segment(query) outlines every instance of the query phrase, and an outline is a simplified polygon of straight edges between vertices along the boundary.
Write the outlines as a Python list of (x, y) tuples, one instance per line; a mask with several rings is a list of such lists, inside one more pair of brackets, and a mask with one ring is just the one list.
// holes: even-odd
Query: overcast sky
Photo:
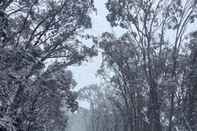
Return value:
[[(78, 66), (74, 66), (70, 69), (72, 69), (74, 78), (76, 81), (78, 83), (76, 88), (78, 89), (91, 84), (97, 84), (99, 83), (99, 79), (95, 76), (96, 72), (98, 69), (101, 63), (101, 56), (99, 56), (91, 59), (87, 62), (84, 62), (82, 65)], [(93, 26), (91, 30), (88, 31), (88, 33), (98, 36), (100, 36), (102, 32), (106, 32), (106, 31), (110, 32), (111, 30), (111, 28), (109, 24), (106, 20), (105, 17), (107, 13), (107, 11), (105, 7), (105, 4), (106, 0), (95, 0), (95, 5), (97, 9), (97, 15), (96, 13), (92, 14), (92, 22)]]

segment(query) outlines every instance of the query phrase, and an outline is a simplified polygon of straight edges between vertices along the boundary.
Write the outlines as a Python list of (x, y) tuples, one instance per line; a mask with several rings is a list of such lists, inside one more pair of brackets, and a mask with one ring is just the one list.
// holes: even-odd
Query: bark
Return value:
[(195, 131), (197, 128), (197, 85), (196, 85), (192, 88), (190, 97), (189, 112), (189, 121), (192, 131)]
[(190, 59), (191, 61), (190, 66), (191, 64), (190, 68), (191, 70), (189, 76), (190, 82), (189, 99), (189, 103), (188, 118), (189, 124), (191, 128), (192, 131), (195, 131), (197, 128), (197, 65), (196, 67), (197, 63), (197, 49), (196, 42), (191, 44), (194, 46), (191, 49), (191, 59)]
[(172, 108), (170, 110), (169, 123), (168, 131), (172, 131), (173, 124), (172, 119), (174, 112), (174, 92), (172, 92), (171, 95), (171, 103), (170, 101), (171, 105), (170, 107)]
[(158, 98), (157, 87), (156, 83), (155, 82), (151, 82), (150, 93), (149, 91), (150, 95), (150, 99), (149, 110), (149, 117), (150, 127), (150, 131), (162, 131), (160, 120), (160, 106)]

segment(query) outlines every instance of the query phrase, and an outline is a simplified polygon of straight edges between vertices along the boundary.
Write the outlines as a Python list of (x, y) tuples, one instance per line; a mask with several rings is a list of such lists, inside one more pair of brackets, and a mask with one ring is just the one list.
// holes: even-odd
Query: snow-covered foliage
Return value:
[(0, 3), (0, 82), (0, 129), (14, 130), (19, 131), (52, 131), (56, 130), (60, 131), (64, 131), (67, 123), (66, 111), (70, 109), (73, 113), (77, 108), (79, 104), (76, 102), (77, 94), (71, 90), (76, 84), (72, 77), (72, 72), (66, 71), (66, 67), (70, 66), (74, 64), (79, 64), (93, 53), (89, 51), (87, 47), (78, 40), (79, 36), (78, 33), (83, 30), (91, 27), (91, 21), (88, 13), (93, 9), (93, 1), (85, 0), (14, 0), (1, 0)]

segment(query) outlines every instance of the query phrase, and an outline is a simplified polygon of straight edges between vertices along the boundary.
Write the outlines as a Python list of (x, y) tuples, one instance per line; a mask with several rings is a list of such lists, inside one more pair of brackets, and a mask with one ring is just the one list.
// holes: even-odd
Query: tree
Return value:
[[(186, 28), (189, 24), (194, 22), (196, 15), (195, 8), (196, 10), (196, 1), (192, 0), (185, 1), (179, 0), (164, 0), (153, 1), (149, 0), (108, 0), (106, 6), (109, 12), (107, 16), (108, 21), (110, 22), (112, 26), (119, 26), (128, 31), (130, 38), (130, 43), (134, 43), (134, 47), (133, 50), (139, 54), (138, 57), (143, 68), (144, 75), (149, 89), (148, 88), (149, 99), (148, 110), (149, 130), (154, 131), (158, 131), (162, 130), (162, 125), (160, 121), (161, 117), (161, 111), (162, 101), (159, 97), (160, 93), (161, 82), (168, 81), (169, 89), (171, 89), (168, 94), (168, 98), (170, 102), (169, 111), (166, 115), (168, 116), (168, 130), (170, 131), (174, 128), (174, 124), (172, 119), (174, 115), (175, 102), (176, 100), (175, 95), (179, 87), (177, 83), (183, 80), (179, 80), (181, 74), (184, 74), (184, 69), (181, 69), (182, 65), (182, 59), (185, 59), (182, 54), (182, 49), (185, 46), (182, 42), (185, 35)], [(169, 32), (173, 36), (175, 36), (174, 39), (168, 37)], [(115, 47), (118, 44), (113, 43)], [(123, 58), (120, 56), (121, 60)]]
[(74, 64), (79, 64), (94, 53), (91, 48), (89, 49), (78, 40), (80, 32), (91, 27), (91, 20), (88, 13), (93, 9), (93, 1), (85, 0), (52, 0), (48, 1), (40, 0), (4, 0), (0, 2), (0, 19), (1, 23), (0, 28), (0, 82), (1, 89), (0, 93), (1, 109), (1, 119), (9, 118), (10, 123), (15, 127), (17, 131), (26, 130), (64, 130), (66, 118), (62, 108), (65, 107), (72, 110), (70, 111), (75, 111), (77, 107), (76, 98), (76, 94), (71, 91), (71, 89), (75, 84), (73, 83), (72, 76), (70, 73), (64, 71), (65, 68)]
[[(139, 52), (137, 52), (134, 43), (131, 42), (129, 36), (126, 32), (123, 36), (119, 38), (115, 38), (112, 34), (106, 33), (102, 35), (102, 41), (100, 42), (100, 46), (103, 50), (103, 62), (101, 70), (99, 73), (106, 77), (105, 73), (108, 69), (114, 73), (113, 75), (109, 77), (109, 82), (114, 89), (118, 99), (120, 99), (121, 106), (117, 108), (123, 111), (121, 111), (122, 116), (125, 120), (124, 124), (125, 124), (124, 130), (147, 130), (146, 127), (147, 124), (146, 117), (143, 113), (145, 113), (144, 111), (147, 107), (145, 100), (148, 94), (147, 91), (147, 84), (146, 84), (144, 72), (142, 71), (143, 67), (139, 58)], [(116, 103), (116, 107), (119, 102), (116, 100), (112, 103)], [(120, 107), (123, 106), (122, 110)]]
[(101, 87), (97, 85), (90, 85), (86, 87), (85, 87), (79, 91), (79, 99), (88, 101), (90, 103), (89, 116), (89, 128), (88, 126), (86, 130), (91, 131), (98, 131), (103, 130), (101, 131), (106, 131), (110, 130), (115, 131), (121, 130), (122, 126), (122, 122), (121, 120), (125, 118), (120, 115), (118, 115), (119, 113), (118, 109), (114, 106), (112, 106), (112, 101), (109, 99), (113, 99), (108, 93), (108, 91), (111, 95), (111, 90), (106, 90)]

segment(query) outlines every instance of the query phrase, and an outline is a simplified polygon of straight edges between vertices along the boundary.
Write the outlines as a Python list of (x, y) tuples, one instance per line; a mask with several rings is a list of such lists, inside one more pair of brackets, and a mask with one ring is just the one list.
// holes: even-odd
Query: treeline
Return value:
[(90, 12), (94, 9), (93, 2), (88, 0), (0, 0), (0, 131), (64, 131), (67, 124), (67, 111), (71, 111), (73, 112), (78, 108), (78, 104), (76, 100), (77, 94), (71, 90), (76, 84), (73, 79), (71, 71), (67, 71), (67, 67), (76, 64), (80, 64), (80, 63), (95, 54), (94, 53), (93, 49), (87, 47), (80, 42), (85, 37), (81, 32), (88, 28), (91, 28), (91, 21), (89, 16)]
[(125, 30), (124, 34), (118, 38), (112, 33), (103, 33), (102, 37), (98, 38), (95, 42), (102, 52), (103, 61), (100, 69), (97, 73), (105, 80), (101, 86), (92, 85), (80, 90), (81, 98), (90, 101), (90, 111), (91, 115), (90, 119), (91, 125), (87, 131), (197, 131), (197, 34), (196, 30), (197, 4), (197, 0), (108, 0), (106, 4), (108, 11), (107, 19), (110, 23), (112, 27), (120, 27)]

